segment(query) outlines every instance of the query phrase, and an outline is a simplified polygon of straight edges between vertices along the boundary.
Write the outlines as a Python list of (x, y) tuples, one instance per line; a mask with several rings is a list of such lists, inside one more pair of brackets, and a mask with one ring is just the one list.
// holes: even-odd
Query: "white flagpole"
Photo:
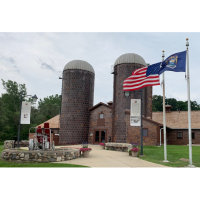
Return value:
[[(165, 110), (165, 86), (164, 71), (163, 74), (163, 124), (164, 138), (164, 161), (162, 162), (169, 162), (167, 159), (167, 153), (166, 138), (166, 125)], [(163, 61), (164, 61), (164, 57), (165, 55), (164, 56), (164, 51), (163, 49), (162, 60)]]
[(190, 97), (190, 84), (189, 69), (189, 51), (188, 47), (189, 45), (188, 38), (186, 38), (187, 54), (187, 88), (188, 104), (188, 128), (189, 144), (189, 167), (194, 167), (194, 165), (192, 165), (192, 146), (191, 131), (191, 112)]

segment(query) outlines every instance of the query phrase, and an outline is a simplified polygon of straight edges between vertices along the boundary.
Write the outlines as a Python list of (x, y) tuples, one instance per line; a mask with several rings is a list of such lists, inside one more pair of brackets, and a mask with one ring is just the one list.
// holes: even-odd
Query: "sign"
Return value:
[(21, 123), (19, 124), (30, 124), (30, 118), (31, 106), (31, 102), (28, 102), (22, 101), (21, 116)]
[(141, 99), (131, 99), (131, 104), (130, 119), (130, 126), (141, 126)]

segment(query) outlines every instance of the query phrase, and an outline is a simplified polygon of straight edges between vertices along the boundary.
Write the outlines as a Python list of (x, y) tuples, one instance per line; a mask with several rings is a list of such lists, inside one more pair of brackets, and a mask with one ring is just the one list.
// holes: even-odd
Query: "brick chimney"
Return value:
[(170, 113), (172, 108), (174, 108), (170, 105), (165, 105), (165, 107), (166, 113)]

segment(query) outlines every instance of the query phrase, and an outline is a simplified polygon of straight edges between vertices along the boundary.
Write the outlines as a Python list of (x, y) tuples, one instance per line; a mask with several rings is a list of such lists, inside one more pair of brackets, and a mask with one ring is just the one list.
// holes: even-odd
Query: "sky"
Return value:
[[(196, 101), (200, 104), (199, 76), (200, 72), (199, 63), (199, 53), (198, 49), (200, 45), (200, 32), (182, 32), (92, 32), (0, 32), (0, 78), (6, 81), (9, 80), (16, 81), (17, 83), (26, 84), (27, 94), (32, 95), (36, 94), (39, 99), (56, 94), (61, 94), (61, 90), (62, 80), (58, 78), (61, 75), (65, 65), (72, 60), (84, 60), (91, 64), (95, 71), (94, 105), (100, 102), (106, 103), (113, 100), (113, 76), (111, 73), (111, 67), (119, 56), (128, 53), (135, 53), (141, 56), (146, 62), (152, 64), (162, 61), (162, 50), (165, 50), (165, 59), (172, 54), (186, 50), (186, 38), (189, 38), (189, 59), (190, 81), (190, 97), (192, 101)], [(167, 98), (175, 98), (178, 100), (187, 101), (187, 83), (184, 72), (165, 72), (165, 93)], [(162, 95), (162, 90), (161, 86), (153, 86), (153, 95)], [(0, 88), (0, 93), (5, 93), (1, 81)], [(162, 81), (162, 74), (159, 79)]]

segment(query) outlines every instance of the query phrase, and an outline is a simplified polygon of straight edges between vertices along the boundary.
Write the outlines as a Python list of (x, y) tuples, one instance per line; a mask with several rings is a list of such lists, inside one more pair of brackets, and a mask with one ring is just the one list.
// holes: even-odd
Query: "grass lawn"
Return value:
[[(143, 155), (144, 153), (145, 157), (138, 157), (141, 159), (155, 163), (173, 167), (184, 167), (189, 165), (189, 161), (180, 161), (180, 157), (181, 158), (189, 159), (189, 148), (188, 146), (174, 145), (167, 145), (167, 160), (170, 162), (166, 163), (162, 162), (164, 159), (164, 146), (162, 145), (161, 147), (153, 146), (144, 146), (143, 149)], [(193, 146), (192, 149), (192, 162), (195, 167), (200, 167), (200, 146)], [(139, 150), (139, 154), (140, 156), (140, 152)]]
[[(0, 158), (0, 167), (86, 167), (88, 166), (76, 165), (72, 164), (60, 163), (16, 163), (12, 162), (4, 161)], [(3, 152), (4, 148), (3, 150), (3, 145), (0, 145), (0, 155), (2, 150)]]

